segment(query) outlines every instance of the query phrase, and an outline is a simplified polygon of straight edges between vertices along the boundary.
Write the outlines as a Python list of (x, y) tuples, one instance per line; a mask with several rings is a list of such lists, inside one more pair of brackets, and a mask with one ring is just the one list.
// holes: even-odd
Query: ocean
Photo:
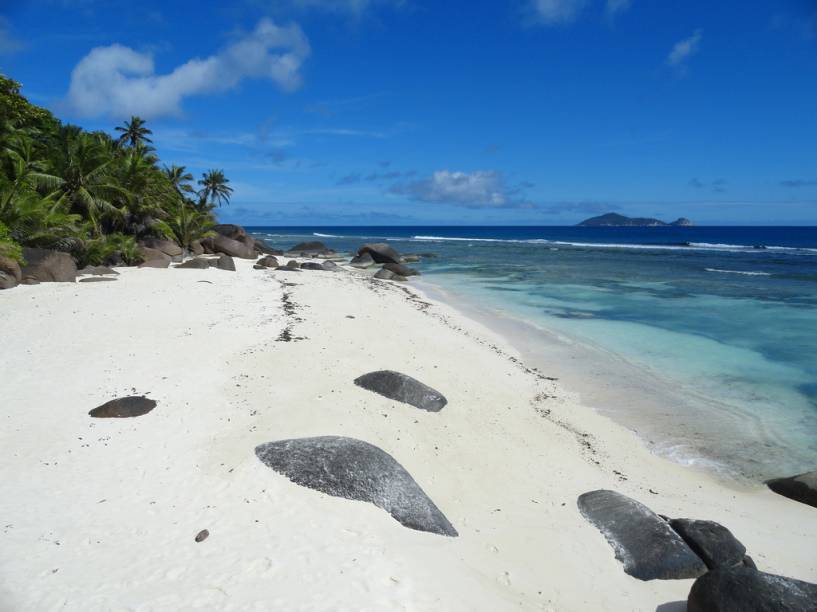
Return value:
[(545, 373), (557, 376), (588, 405), (637, 432), (653, 451), (678, 462), (708, 468), (728, 477), (755, 481), (817, 469), (817, 227), (659, 227), (637, 228), (545, 227), (419, 227), (248, 228), (254, 235), (281, 249), (303, 240), (319, 240), (344, 254), (369, 241), (387, 241), (402, 253), (434, 253), (415, 266), (422, 270), (422, 286), (499, 329)]

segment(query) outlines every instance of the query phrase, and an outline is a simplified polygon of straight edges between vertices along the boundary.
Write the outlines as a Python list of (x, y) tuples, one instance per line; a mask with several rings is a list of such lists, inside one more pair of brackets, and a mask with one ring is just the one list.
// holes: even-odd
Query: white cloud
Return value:
[(632, 0), (607, 0), (606, 5), (607, 14), (612, 17), (613, 17), (629, 9), (632, 4)]
[(687, 60), (692, 56), (698, 52), (702, 38), (703, 32), (700, 28), (689, 37), (675, 44), (667, 58), (667, 64), (674, 67), (683, 68)]
[(505, 184), (502, 174), (492, 170), (477, 171), (470, 173), (445, 170), (438, 170), (429, 178), (411, 182), (393, 185), (389, 191), (395, 194), (406, 195), (414, 200), (432, 203), (439, 203), (478, 208), (495, 207), (517, 207), (528, 205), (518, 198), (519, 188), (509, 189)]
[(575, 20), (580, 12), (586, 4), (588, 0), (532, 0), (532, 7), (537, 20), (543, 23), (551, 25), (569, 23)]
[(246, 78), (270, 79), (286, 92), (296, 89), (301, 85), (300, 68), (310, 54), (309, 42), (297, 24), (282, 27), (265, 18), (259, 21), (255, 29), (216, 54), (205, 58), (193, 58), (165, 75), (156, 75), (152, 56), (118, 44), (95, 48), (79, 62), (72, 72), (66, 103), (72, 112), (81, 116), (107, 116), (124, 117), (134, 114), (147, 118), (181, 114), (181, 104), (186, 97), (230, 90)]

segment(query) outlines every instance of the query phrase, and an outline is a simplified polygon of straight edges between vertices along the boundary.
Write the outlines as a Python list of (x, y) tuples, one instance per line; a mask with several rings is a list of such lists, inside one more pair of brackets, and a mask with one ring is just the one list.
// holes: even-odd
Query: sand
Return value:
[[(429, 299), (411, 285), (370, 280), (365, 272), (285, 272), (252, 270), (250, 261), (237, 261), (238, 271), (122, 269), (117, 282), (23, 286), (0, 293), (2, 396), (0, 442), (0, 610), (683, 610), (691, 580), (641, 582), (626, 575), (602, 535), (579, 515), (576, 496), (599, 487), (618, 490), (669, 516), (719, 520), (743, 542), (760, 569), (817, 583), (817, 523), (815, 509), (778, 496), (762, 487), (739, 486), (655, 456), (631, 432), (581, 404), (580, 393), (529, 369), (502, 337), (447, 305)], [(405, 467), (460, 533), (452, 538), (407, 529), (375, 505), (333, 497), (297, 485), (263, 465), (254, 454), (255, 445), (274, 440), (319, 435), (350, 435), (381, 447)], [(425, 412), (355, 387), (354, 378), (379, 368), (402, 371), (443, 392), (449, 403), (440, 413)], [(158, 402), (150, 413), (133, 419), (92, 419), (87, 412), (114, 397), (145, 394)], [(211, 535), (198, 544), (194, 537), (204, 528)]]

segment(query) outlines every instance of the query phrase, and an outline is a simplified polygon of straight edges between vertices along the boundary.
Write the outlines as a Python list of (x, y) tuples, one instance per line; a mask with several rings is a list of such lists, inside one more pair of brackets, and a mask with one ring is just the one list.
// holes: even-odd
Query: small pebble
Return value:
[(195, 540), (198, 544), (199, 543), (205, 540), (209, 535), (209, 530), (205, 529), (201, 531), (195, 536)]

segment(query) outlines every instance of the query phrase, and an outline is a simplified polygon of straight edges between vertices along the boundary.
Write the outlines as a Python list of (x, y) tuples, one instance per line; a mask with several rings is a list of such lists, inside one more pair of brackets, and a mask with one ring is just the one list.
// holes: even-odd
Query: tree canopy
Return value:
[(151, 145), (153, 133), (142, 118), (134, 116), (114, 129), (116, 136), (101, 132), (88, 132), (76, 126), (63, 124), (47, 110), (32, 104), (20, 92), (20, 84), (0, 74), (0, 256), (21, 260), (23, 245), (68, 251), (82, 264), (99, 264), (115, 256), (128, 263), (139, 263), (137, 241), (150, 236), (174, 240), (185, 247), (210, 235), (215, 221), (213, 209), (229, 202), (233, 190), (222, 170), (214, 169), (202, 174), (197, 192), (193, 186), (194, 177), (185, 167), (173, 164), (162, 167)]

